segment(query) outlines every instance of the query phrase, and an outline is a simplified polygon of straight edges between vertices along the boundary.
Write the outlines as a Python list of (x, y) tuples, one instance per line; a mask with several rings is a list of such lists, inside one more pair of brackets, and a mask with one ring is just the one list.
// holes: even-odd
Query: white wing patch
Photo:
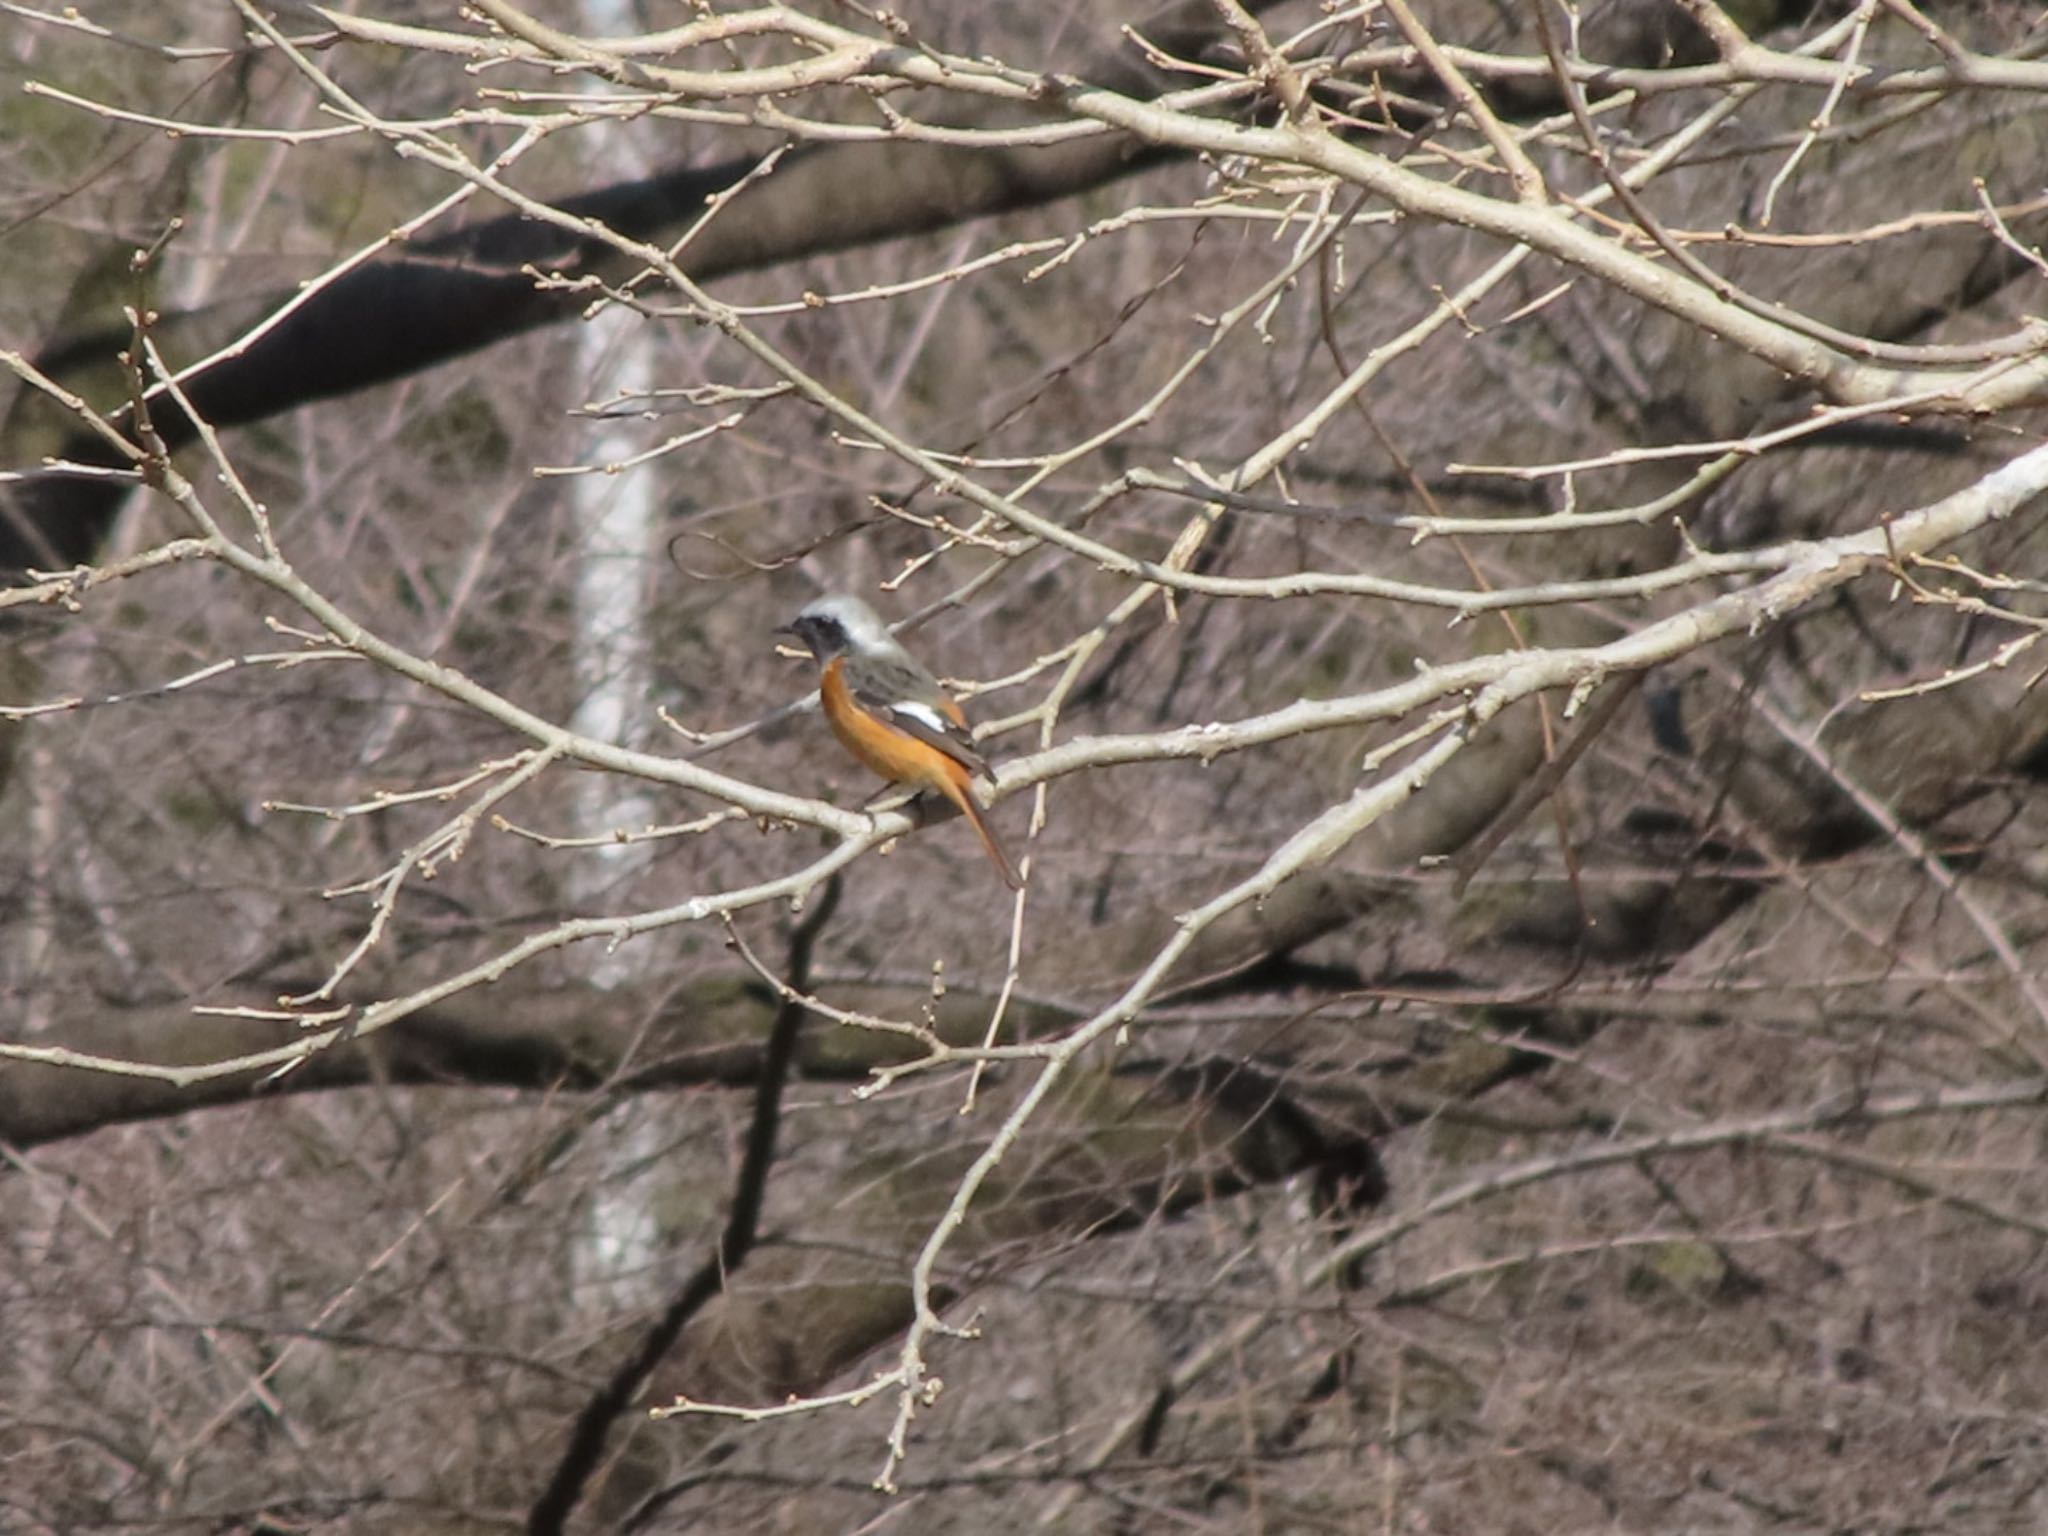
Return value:
[(906, 701), (896, 701), (891, 706), (891, 712), (916, 719), (942, 736), (958, 734), (957, 726), (933, 707), (921, 703)]

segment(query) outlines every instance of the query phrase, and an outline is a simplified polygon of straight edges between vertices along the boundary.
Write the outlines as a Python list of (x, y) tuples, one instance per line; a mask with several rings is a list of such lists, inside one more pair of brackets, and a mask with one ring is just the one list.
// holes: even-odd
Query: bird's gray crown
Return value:
[(820, 662), (849, 651), (881, 655), (901, 654), (901, 649), (876, 611), (862, 599), (845, 593), (822, 596), (807, 604), (786, 629), (800, 638)]

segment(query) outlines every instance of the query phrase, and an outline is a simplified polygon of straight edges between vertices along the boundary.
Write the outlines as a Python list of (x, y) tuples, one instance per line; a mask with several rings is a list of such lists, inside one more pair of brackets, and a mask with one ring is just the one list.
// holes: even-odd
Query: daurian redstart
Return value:
[(964, 713), (931, 673), (894, 639), (874, 609), (857, 597), (833, 594), (807, 604), (792, 623), (777, 630), (799, 638), (820, 666), (820, 698), (823, 711), (836, 737), (857, 760), (880, 776), (919, 791), (935, 791), (950, 800), (971, 822), (1006, 883), (1015, 890), (1023, 883), (976, 801), (972, 780), (978, 776), (993, 782), (993, 774), (969, 732)]

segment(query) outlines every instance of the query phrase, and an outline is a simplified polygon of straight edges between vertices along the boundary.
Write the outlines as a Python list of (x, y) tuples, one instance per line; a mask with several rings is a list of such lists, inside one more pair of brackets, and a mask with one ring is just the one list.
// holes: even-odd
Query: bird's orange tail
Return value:
[(970, 821), (1009, 888), (1013, 890), (1022, 889), (1024, 882), (975, 800), (971, 783), (964, 779), (956, 783), (949, 777), (940, 787)]

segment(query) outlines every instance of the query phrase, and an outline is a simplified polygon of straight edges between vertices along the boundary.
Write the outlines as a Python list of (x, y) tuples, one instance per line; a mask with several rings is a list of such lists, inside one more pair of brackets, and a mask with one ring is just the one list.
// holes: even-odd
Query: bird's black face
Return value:
[(850, 641), (842, 622), (832, 615), (808, 613), (799, 614), (793, 622), (778, 629), (777, 633), (793, 635), (807, 647), (816, 661), (821, 665), (850, 649)]

